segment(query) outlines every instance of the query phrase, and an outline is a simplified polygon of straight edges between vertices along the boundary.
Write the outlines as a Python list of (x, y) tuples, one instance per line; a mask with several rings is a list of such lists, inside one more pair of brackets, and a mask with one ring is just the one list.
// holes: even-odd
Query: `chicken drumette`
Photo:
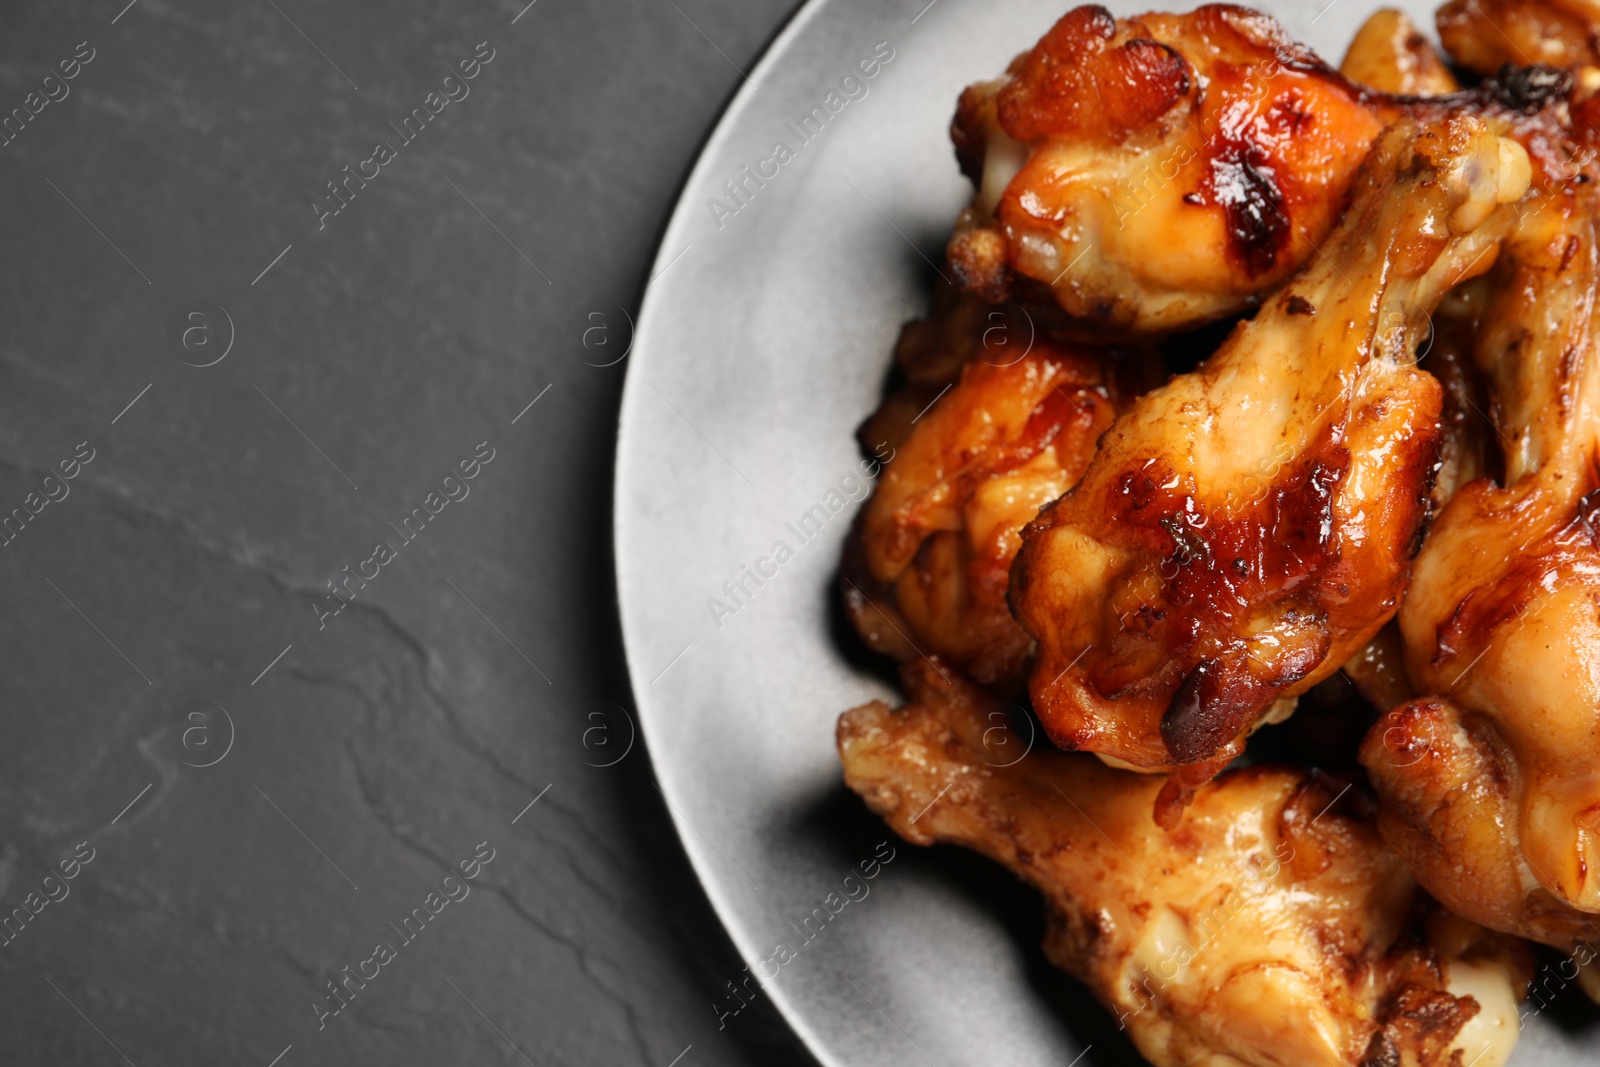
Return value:
[(1418, 30), (1407, 15), (1396, 8), (1379, 9), (1363, 23), (1340, 65), (1340, 73), (1357, 83), (1385, 93), (1422, 96), (1438, 96), (1459, 90), (1459, 84), (1436, 49)]
[(895, 711), (878, 702), (847, 712), (839, 721), (838, 738), (847, 784), (912, 843), (950, 842), (985, 853), (1039, 889), (1049, 910), (1045, 951), (1051, 960), (1087, 984), (1155, 1067), (1312, 1064), (1500, 1067), (1517, 1037), (1517, 1002), (1528, 980), (1529, 960), (1520, 945), (1431, 907), (1344, 783), (1306, 771), (1257, 767), (1233, 772), (1199, 790), (1181, 830), (1165, 832), (1152, 822), (1151, 806), (1159, 781), (1075, 755), (1037, 750), (1017, 760), (1015, 738), (999, 746), (1004, 706), (932, 661), (917, 661), (902, 671), (910, 705)]
[(1103, 8), (1088, 5), (1069, 12), (999, 80), (972, 86), (963, 93), (953, 128), (959, 160), (978, 190), (950, 245), (950, 258), (964, 286), (997, 300), (1013, 293), (1034, 309), (1059, 304), (1082, 332), (1122, 336), (1182, 329), (1248, 308), (1311, 257), (1341, 214), (1358, 167), (1386, 119), (1364, 100), (1364, 92), (1289, 38), (1270, 16), (1228, 5), (1209, 5), (1183, 15), (1153, 14), (1117, 21)]
[(1374, 724), (1361, 753), (1380, 798), (1382, 829), (1431, 892), (1464, 916), (1567, 949), (1600, 939), (1600, 750), (1595, 724), (1600, 702), (1600, 364), (1595, 303), (1600, 277), (1593, 182), (1576, 182), (1547, 191), (1521, 220), (1495, 276), (1495, 297), (1486, 309), (1475, 355), (1489, 383), (1504, 462), (1502, 481), (1479, 480), (1457, 492), (1424, 542), (1400, 616), (1409, 676), (1424, 697), (1395, 709)]
[(1142, 769), (1173, 769), (1158, 820), (1175, 822), (1186, 790), (1212, 776), (1240, 752), (1248, 732), (1348, 659), (1394, 614), (1427, 504), (1440, 433), (1441, 391), (1437, 381), (1414, 367), (1415, 351), (1432, 311), (1451, 287), (1490, 268), (1531, 176), (1527, 153), (1487, 121), (1462, 110), (1426, 126), (1402, 119), (1379, 140), (1362, 172), (1352, 206), (1320, 256), (1235, 332), (1201, 368), (1141, 397), (1112, 425), (1080, 483), (1030, 524), (1012, 571), (1011, 604), (1038, 647), (1029, 693), (1052, 738), (1064, 748), (1092, 751)]

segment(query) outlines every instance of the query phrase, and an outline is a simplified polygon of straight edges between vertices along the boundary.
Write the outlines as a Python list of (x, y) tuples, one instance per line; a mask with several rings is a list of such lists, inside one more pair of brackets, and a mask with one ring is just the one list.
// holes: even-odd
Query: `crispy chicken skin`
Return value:
[(1462, 66), (1481, 74), (1494, 74), (1506, 65), (1525, 67), (1535, 65), (1566, 67), (1600, 64), (1600, 44), (1596, 44), (1600, 23), (1600, 4), (1590, 0), (1451, 0), (1436, 13), (1437, 28), (1446, 51)]
[(1293, 40), (1267, 15), (1228, 5), (1208, 5), (1184, 15), (1154, 14), (1118, 21), (1100, 6), (1071, 10), (998, 81), (973, 85), (962, 94), (953, 128), (959, 158), (978, 190), (950, 245), (950, 257), (964, 286), (998, 300), (1015, 291), (1034, 306), (1055, 302), (1084, 329), (1121, 336), (1181, 329), (1241, 311), (1294, 272), (1322, 242), (1344, 208), (1356, 170), (1385, 121), (1362, 101), (1362, 92)]
[(1012, 571), (1011, 602), (1021, 624), (1039, 642), (1029, 693), (1053, 740), (1063, 748), (1094, 751), (1140, 769), (1178, 768), (1163, 795), (1163, 825), (1179, 817), (1184, 790), (1212, 776), (1241, 751), (1245, 737), (1275, 706), (1328, 676), (1373, 636), (1395, 611), (1427, 505), (1440, 432), (1441, 388), (1412, 362), (1430, 313), (1450, 287), (1491, 267), (1530, 177), (1526, 154), (1483, 121), (1463, 113), (1424, 127), (1404, 120), (1384, 135), (1363, 171), (1356, 199), (1320, 257), (1237, 330), (1201, 368), (1139, 398), (1113, 425), (1080, 483), (1028, 526)]
[(1600, 277), (1593, 182), (1551, 191), (1526, 212), (1495, 275), (1495, 298), (1486, 311), (1475, 355), (1490, 384), (1506, 469), (1502, 483), (1482, 479), (1460, 490), (1438, 518), (1416, 562), (1415, 576), (1399, 616), (1410, 677), (1424, 697), (1389, 712), (1369, 732), (1361, 755), (1380, 797), (1383, 831), (1432, 893), (1469, 918), (1564, 948), (1600, 939), (1600, 747), (1595, 725), (1600, 702), (1600, 413), (1600, 369), (1595, 302)]
[(1359, 29), (1340, 65), (1340, 73), (1352, 81), (1386, 93), (1402, 95), (1436, 96), (1459, 90), (1459, 84), (1436, 49), (1418, 30), (1408, 16), (1398, 9), (1386, 8), (1374, 12)]
[(1132, 354), (1120, 369), (1111, 353), (1054, 343), (1037, 334), (1027, 316), (1011, 306), (972, 314), (969, 297), (937, 309), (934, 319), (904, 336), (917, 338), (916, 365), (944, 367), (952, 351), (967, 360), (953, 387), (921, 400), (920, 414), (892, 398), (865, 426), (861, 440), (871, 449), (889, 441), (894, 452), (847, 542), (840, 581), (848, 615), (869, 646), (902, 661), (923, 654), (942, 655), (982, 682), (1022, 689), (1031, 641), (1011, 616), (1006, 600), (1010, 564), (1020, 544), (1022, 527), (1079, 479), (1134, 372), (1152, 362)]
[(985, 360), (997, 363), (1009, 362), (1032, 341), (1033, 326), (1012, 308), (997, 308), (943, 280), (936, 282), (929, 316), (904, 323), (894, 349), (897, 382), (887, 393), (879, 408), (858, 427), (857, 437), (863, 451), (881, 459), (892, 455), (901, 447), (923, 412), (960, 378), (962, 370), (982, 349)]
[(1345, 783), (1306, 771), (1257, 767), (1230, 773), (1198, 791), (1182, 829), (1164, 832), (1150, 820), (1157, 780), (1074, 755), (1036, 750), (1020, 760), (995, 742), (1003, 714), (991, 697), (926, 659), (905, 666), (902, 678), (911, 703), (897, 711), (877, 702), (850, 711), (839, 720), (838, 741), (847, 784), (913, 844), (956, 843), (993, 858), (1041, 890), (1048, 912), (1046, 955), (1090, 987), (1155, 1067), (1339, 1064), (1500, 1067), (1517, 1039), (1517, 1001), (1531, 970), (1525, 948), (1427, 906), (1401, 862), (1384, 844)]

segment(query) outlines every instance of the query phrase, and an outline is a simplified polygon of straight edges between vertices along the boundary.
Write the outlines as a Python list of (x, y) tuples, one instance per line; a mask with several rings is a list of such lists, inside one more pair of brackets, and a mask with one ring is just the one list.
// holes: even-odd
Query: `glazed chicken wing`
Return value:
[(1590, 0), (1451, 0), (1438, 10), (1437, 26), (1443, 46), (1458, 63), (1475, 72), (1490, 76), (1505, 66), (1522, 67), (1537, 65), (1568, 67), (1600, 64), (1597, 36), (1600, 26), (1600, 4)]
[(845, 713), (837, 730), (846, 783), (913, 844), (952, 842), (986, 854), (1041, 890), (1049, 913), (1045, 951), (1052, 961), (1086, 983), (1155, 1067), (1369, 1065), (1500, 1067), (1517, 1038), (1517, 1001), (1528, 980), (1527, 953), (1512, 941), (1427, 907), (1402, 863), (1384, 844), (1343, 783), (1309, 772), (1258, 767), (1233, 772), (1199, 790), (1183, 828), (1165, 833), (1150, 820), (1158, 780), (1059, 752), (1034, 752), (1018, 761), (992, 744), (999, 706), (936, 664), (920, 660), (903, 670), (910, 705), (895, 711), (878, 702)]
[[(1153, 13), (1119, 21), (1097, 5), (1073, 9), (998, 79), (969, 86), (960, 98), (952, 128), (958, 159), (977, 190), (947, 249), (959, 285), (993, 302), (1015, 300), (1060, 331), (1116, 340), (1188, 329), (1253, 307), (1320, 251), (1347, 204), (1358, 169), (1380, 131), (1403, 116), (1431, 122), (1453, 108), (1510, 118), (1529, 115), (1569, 88), (1567, 73), (1543, 68), (1507, 70), (1470, 91), (1429, 100), (1453, 88), (1453, 78), (1401, 14), (1391, 12), (1371, 19), (1347, 57), (1348, 78), (1291, 39), (1272, 17), (1232, 5), (1210, 4), (1186, 14)], [(1515, 130), (1536, 157), (1545, 148), (1541, 128)]]
[(1399, 615), (1410, 676), (1425, 697), (1394, 710), (1374, 724), (1361, 753), (1380, 797), (1383, 830), (1430, 891), (1464, 916), (1570, 950), (1579, 942), (1600, 940), (1600, 638), (1600, 369), (1595, 301), (1600, 276), (1593, 183), (1575, 184), (1545, 196), (1522, 220), (1495, 277), (1495, 299), (1486, 310), (1476, 354), (1491, 386), (1505, 468), (1502, 484), (1483, 479), (1460, 490), (1438, 518), (1416, 562), (1415, 575)]
[[(1009, 568), (1019, 546), (1022, 527), (1077, 481), (1114, 414), (1117, 397), (1129, 387), (1111, 353), (1053, 343), (1036, 334), (1028, 317), (1013, 308), (988, 308), (979, 316), (963, 301), (940, 309), (924, 330), (908, 330), (906, 336), (926, 338), (914, 354), (923, 366), (945, 366), (941, 353), (954, 351), (968, 358), (955, 385), (926, 399), (929, 388), (912, 392), (920, 412), (892, 397), (864, 428), (863, 441), (870, 449), (885, 441), (895, 450), (848, 540), (840, 575), (846, 610), (869, 646), (903, 661), (924, 654), (944, 656), (984, 683), (1021, 689), (1031, 640), (1013, 620), (1006, 601)], [(1151, 362), (1130, 354), (1124, 371), (1135, 371)]]
[(1380, 138), (1361, 176), (1354, 203), (1320, 256), (1199, 368), (1138, 399), (1110, 428), (1081, 482), (1028, 526), (1012, 572), (1011, 602), (1023, 627), (1038, 640), (1029, 693), (1052, 738), (1063, 748), (1093, 751), (1141, 769), (1175, 768), (1157, 818), (1168, 826), (1180, 816), (1184, 790), (1212, 776), (1240, 752), (1247, 733), (1288, 699), (1332, 673), (1394, 614), (1422, 520), (1438, 444), (1442, 390), (1412, 362), (1430, 313), (1450, 287), (1491, 267), (1531, 175), (1526, 153), (1479, 119), (1464, 113), (1423, 127), (1404, 120)]
[(1119, 336), (1181, 329), (1243, 310), (1310, 259), (1343, 210), (1355, 172), (1386, 120), (1364, 101), (1362, 92), (1293, 40), (1267, 15), (1228, 5), (1208, 5), (1184, 15), (1154, 14), (1118, 21), (1101, 7), (1085, 6), (1068, 13), (998, 81), (971, 86), (961, 98), (953, 130), (959, 159), (978, 191), (949, 248), (962, 284), (997, 301), (1015, 290), (1035, 307), (1055, 302), (1084, 328)]

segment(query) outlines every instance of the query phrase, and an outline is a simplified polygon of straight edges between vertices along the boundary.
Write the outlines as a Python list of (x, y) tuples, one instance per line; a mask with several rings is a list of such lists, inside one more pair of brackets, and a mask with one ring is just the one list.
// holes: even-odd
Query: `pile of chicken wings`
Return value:
[[(950, 133), (975, 195), (957, 220), (930, 315), (903, 330), (890, 394), (861, 430), (864, 444), (895, 449), (848, 539), (839, 583), (848, 615), (869, 647), (901, 662), (904, 708), (875, 702), (843, 714), (837, 736), (847, 784), (909, 842), (956, 842), (1002, 862), (1044, 895), (1049, 958), (1086, 983), (1154, 1065), (1501, 1065), (1512, 1054), (1532, 978), (1600, 991), (1600, 647), (1600, 6), (1592, 0), (1451, 0), (1436, 16), (1441, 52), (1398, 10), (1374, 13), (1335, 69), (1261, 13), (1229, 5), (1118, 20), (1100, 6), (1072, 9), (998, 78), (962, 92)], [(1283, 755), (1297, 709), (1303, 724), (1335, 716), (1348, 737)]]

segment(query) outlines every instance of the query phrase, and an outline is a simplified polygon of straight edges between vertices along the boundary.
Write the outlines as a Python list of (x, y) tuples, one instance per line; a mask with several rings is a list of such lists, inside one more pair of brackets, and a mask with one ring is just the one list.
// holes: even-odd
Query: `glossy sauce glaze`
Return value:
[(1553, 188), (1526, 211), (1499, 269), (1474, 354), (1489, 384), (1504, 474), (1460, 488), (1439, 516), (1419, 556), (1400, 619), (1409, 675), (1423, 696), (1380, 717), (1364, 743), (1361, 756), (1380, 797), (1382, 829), (1433, 894), (1465, 916), (1569, 950), (1600, 939), (1600, 747), (1595, 724), (1600, 701), (1600, 539), (1600, 342), (1595, 303), (1600, 274), (1593, 181)]
[(1514, 68), (1461, 93), (1437, 56), (1403, 21), (1383, 20), (1352, 48), (1351, 67), (1380, 84), (1360, 85), (1295, 42), (1267, 15), (1228, 5), (1206, 5), (1184, 15), (1152, 14), (1119, 21), (1097, 6), (1071, 10), (1000, 79), (971, 86), (961, 95), (952, 129), (959, 161), (978, 189), (948, 248), (960, 285), (992, 301), (1016, 300), (1042, 319), (1055, 314), (1055, 329), (1101, 340), (1187, 329), (1251, 308), (1315, 256), (1347, 206), (1357, 171), (1379, 131), (1405, 115), (1429, 123), (1457, 111), (1504, 120), (1538, 167), (1559, 162), (1546, 105), (1563, 105), (1571, 74), (1548, 68)]
[(841, 588), (848, 615), (869, 646), (902, 661), (924, 654), (940, 654), (982, 682), (1022, 690), (1031, 640), (1011, 616), (1006, 599), (1010, 565), (1021, 543), (1021, 529), (1043, 506), (1075, 485), (1121, 403), (1152, 382), (1155, 361), (1149, 353), (1117, 353), (1056, 343), (1033, 334), (1025, 316), (994, 310), (976, 319), (960, 303), (942, 309), (945, 324), (927, 332), (940, 342), (919, 350), (920, 360), (942, 366), (941, 345), (969, 353), (954, 383), (890, 429), (882, 412), (869, 420), (861, 440), (874, 449), (880, 437), (895, 450), (849, 538), (841, 568)]
[(847, 784), (913, 844), (952, 843), (988, 855), (1040, 890), (1048, 911), (1045, 950), (1051, 961), (1082, 980), (1155, 1067), (1310, 1064), (1498, 1067), (1507, 1060), (1517, 1036), (1517, 999), (1532, 969), (1525, 947), (1435, 909), (1376, 831), (1368, 803), (1347, 782), (1312, 771), (1261, 766), (1233, 771), (1200, 789), (1181, 827), (1163, 830), (1151, 817), (1159, 780), (1039, 747), (1020, 757), (1020, 738), (1002, 731), (1005, 704), (964, 681), (947, 665), (917, 660), (902, 671), (908, 706), (865, 705), (840, 717), (837, 739)]
[(1526, 155), (1479, 119), (1459, 115), (1427, 126), (1402, 121), (1375, 148), (1349, 213), (1319, 257), (1199, 368), (1142, 397), (1113, 425), (1080, 483), (1027, 528), (1012, 574), (1011, 602), (1022, 624), (1039, 642), (1029, 693), (1052, 738), (1064, 748), (1093, 751), (1145, 770), (1173, 770), (1159, 817), (1165, 825), (1177, 820), (1185, 794), (1237, 755), (1248, 732), (1347, 659), (1394, 614), (1427, 508), (1439, 444), (1442, 395), (1438, 382), (1412, 365), (1432, 311), (1451, 287), (1491, 266), (1530, 176)]

